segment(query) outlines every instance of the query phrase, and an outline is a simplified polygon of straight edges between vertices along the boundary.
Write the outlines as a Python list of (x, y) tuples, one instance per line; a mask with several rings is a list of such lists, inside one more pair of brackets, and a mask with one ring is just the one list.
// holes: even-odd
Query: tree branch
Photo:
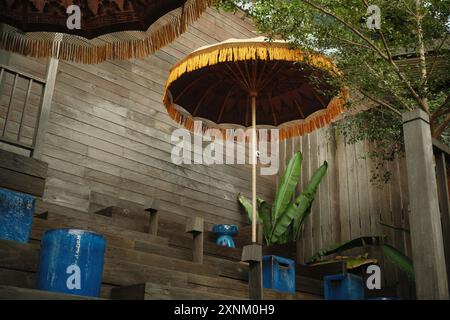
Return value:
[(409, 81), (396, 64), (394, 60), (382, 52), (382, 50), (377, 46), (368, 38), (358, 30), (349, 23), (342, 18), (322, 7), (308, 0), (300, 0), (303, 2), (321, 12), (326, 15), (331, 17), (338, 21), (345, 26), (356, 35), (366, 42), (379, 56), (389, 63), (399, 78), (405, 85), (406, 87), (418, 104), (420, 108), (429, 113), (428, 107), (424, 104), (422, 99), (419, 95), (414, 89)]
[(424, 94), (424, 98), (422, 99), (422, 103), (425, 111), (430, 114), (427, 96), (428, 94), (428, 72), (427, 70), (424, 37), (422, 25), (422, 21), (423, 17), (420, 12), (421, 6), (421, 0), (415, 0), (416, 10), (416, 24), (417, 30), (418, 46), (420, 62), (421, 74), (422, 80), (421, 78), (422, 87)]
[[(402, 101), (402, 99), (392, 90), (387, 89), (388, 93), (392, 94), (401, 105), (407, 110), (412, 110), (412, 108)], [(385, 79), (378, 75), (378, 73), (367, 63), (365, 63), (366, 66), (369, 71), (379, 80), (385, 84), (387, 84), (386, 83)]]
[(402, 115), (402, 113), (393, 106), (386, 102), (376, 98), (372, 96), (363, 90), (359, 88), (356, 88), (359, 92), (369, 99), (376, 103), (377, 103), (382, 106), (385, 107), (396, 114), (401, 117)]
[(431, 120), (432, 122), (437, 121), (438, 118), (450, 112), (450, 95), (448, 95), (445, 101), (435, 110), (431, 116)]

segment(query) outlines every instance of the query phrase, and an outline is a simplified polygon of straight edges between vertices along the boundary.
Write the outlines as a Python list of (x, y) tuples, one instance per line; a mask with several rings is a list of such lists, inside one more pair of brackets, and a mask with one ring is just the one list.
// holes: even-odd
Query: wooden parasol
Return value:
[(163, 100), (170, 117), (193, 132), (195, 118), (210, 120), (216, 124), (213, 129), (223, 129), (230, 124), (252, 128), (252, 226), (252, 242), (256, 243), (256, 159), (257, 127), (278, 127), (280, 140), (309, 133), (328, 124), (343, 111), (347, 94), (346, 90), (336, 86), (332, 80), (339, 76), (339, 72), (328, 57), (293, 49), (284, 41), (269, 42), (263, 37), (243, 40), (234, 39), (198, 49), (173, 67), (168, 77)]

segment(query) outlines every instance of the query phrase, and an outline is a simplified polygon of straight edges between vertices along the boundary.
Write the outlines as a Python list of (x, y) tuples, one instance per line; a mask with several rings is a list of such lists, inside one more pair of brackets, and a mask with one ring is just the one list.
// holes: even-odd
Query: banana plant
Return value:
[[(289, 162), (279, 184), (272, 207), (264, 200), (258, 199), (257, 204), (258, 222), (263, 225), (263, 232), (266, 245), (279, 244), (297, 240), (301, 233), (302, 226), (306, 218), (310, 213), (314, 198), (320, 183), (327, 171), (328, 165), (326, 161), (323, 164), (313, 175), (309, 183), (303, 191), (298, 197), (294, 198), (295, 192), (300, 176), (302, 162), (303, 158), (300, 152), (296, 152)], [(238, 201), (247, 213), (250, 221), (252, 221), (252, 206), (251, 201), (242, 195), (238, 193)]]

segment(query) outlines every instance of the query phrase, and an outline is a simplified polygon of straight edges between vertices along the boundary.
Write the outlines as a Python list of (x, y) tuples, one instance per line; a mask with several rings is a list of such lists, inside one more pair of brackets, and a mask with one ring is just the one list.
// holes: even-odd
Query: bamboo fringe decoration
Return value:
[(58, 42), (50, 40), (42, 40), (26, 38), (26, 36), (5, 32), (0, 33), (0, 49), (36, 58), (42, 58), (51, 57), (73, 62), (87, 64), (98, 64), (110, 59), (126, 60), (134, 58), (138, 59), (146, 57), (152, 54), (161, 48), (172, 42), (182, 34), (187, 28), (187, 26), (199, 19), (201, 15), (206, 9), (212, 5), (213, 0), (188, 0), (183, 6), (181, 13), (177, 12), (177, 15), (168, 22), (155, 30), (150, 32), (146, 38), (141, 40), (135, 40), (111, 42), (101, 45), (94, 45), (90, 46), (80, 45), (63, 41), (59, 43), (59, 50), (57, 50)]
[[(305, 119), (291, 122), (278, 127), (280, 141), (286, 140), (290, 138), (304, 135), (324, 127), (330, 123), (344, 111), (344, 107), (348, 96), (348, 88), (343, 88), (338, 96), (331, 100), (326, 109), (319, 110)], [(199, 134), (204, 134), (209, 130), (218, 130), (222, 133), (222, 137), (228, 138), (227, 131), (228, 129), (221, 128), (217, 126), (210, 126), (204, 123), (199, 128), (194, 125), (195, 120), (190, 115), (183, 113), (176, 109), (172, 99), (169, 94), (165, 95), (163, 102), (170, 117), (191, 132)], [(270, 131), (268, 131), (268, 140), (271, 141)], [(251, 137), (247, 137), (247, 141)]]
[(298, 62), (305, 62), (312, 66), (329, 72), (338, 76), (340, 72), (328, 57), (321, 55), (308, 53), (288, 48), (286, 44), (265, 42), (249, 43), (242, 43), (224, 43), (219, 46), (215, 46), (194, 52), (178, 63), (171, 69), (167, 83), (166, 90), (170, 85), (184, 74), (190, 72), (209, 66), (225, 62), (235, 62), (253, 60), (260, 60)]

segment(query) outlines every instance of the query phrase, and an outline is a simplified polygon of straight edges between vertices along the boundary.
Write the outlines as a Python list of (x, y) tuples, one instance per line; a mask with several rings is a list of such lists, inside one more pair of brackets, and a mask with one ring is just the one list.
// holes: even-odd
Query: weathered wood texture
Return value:
[[(349, 144), (345, 142), (342, 136), (335, 136), (327, 127), (318, 131), (302, 137), (289, 140), (282, 145), (281, 160), (289, 161), (293, 153), (300, 150), (304, 157), (298, 193), (306, 186), (315, 170), (326, 160), (329, 164), (328, 172), (318, 190), (311, 214), (306, 221), (298, 248), (297, 256), (300, 263), (305, 262), (318, 250), (329, 245), (346, 241), (360, 236), (373, 235), (385, 235), (387, 242), (411, 257), (410, 241), (409, 234), (399, 229), (409, 230), (408, 217), (408, 195), (405, 160), (401, 159), (394, 161), (389, 168), (392, 174), (390, 182), (382, 187), (377, 186), (371, 182), (372, 172), (376, 165), (368, 158), (363, 158), (371, 148), (370, 143), (364, 142), (356, 144)], [(379, 252), (373, 253), (381, 260), (383, 275), (383, 288), (387, 289), (396, 286), (401, 281), (403, 286), (408, 286), (401, 274), (392, 264), (383, 260)], [(364, 251), (352, 251), (351, 254), (362, 253)]]
[(0, 187), (11, 189), (16, 191), (30, 194), (36, 196), (42, 196), (44, 192), (46, 175), (47, 176), (48, 165), (41, 161), (0, 149)]
[[(45, 201), (88, 212), (93, 212), (104, 207), (120, 205), (121, 200), (143, 206), (152, 196), (160, 199), (160, 216), (184, 223), (192, 216), (204, 217), (207, 227), (213, 223), (234, 223), (241, 225), (246, 222), (246, 216), (242, 214), (236, 200), (236, 193), (251, 194), (251, 171), (248, 165), (174, 165), (171, 160), (171, 134), (178, 126), (168, 115), (162, 103), (163, 88), (171, 66), (198, 47), (232, 38), (243, 38), (254, 37), (254, 26), (237, 14), (220, 13), (215, 9), (209, 9), (183, 36), (146, 59), (126, 61), (111, 61), (98, 65), (85, 65), (63, 62), (59, 63), (52, 105), (42, 150), (42, 161), (48, 162), (49, 170), (44, 197)], [(11, 54), (8, 61), (10, 65), (44, 79), (46, 61), (37, 60)], [(258, 177), (258, 195), (270, 200), (274, 193), (274, 178)]]

